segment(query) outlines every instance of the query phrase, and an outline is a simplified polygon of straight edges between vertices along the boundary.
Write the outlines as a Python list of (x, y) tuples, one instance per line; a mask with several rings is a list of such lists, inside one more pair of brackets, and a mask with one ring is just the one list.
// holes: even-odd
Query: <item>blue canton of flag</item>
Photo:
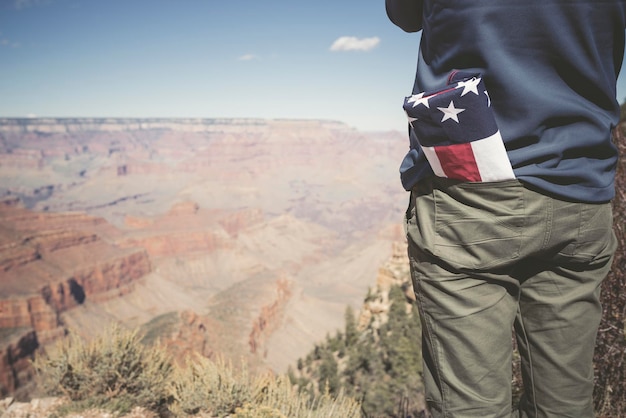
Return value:
[(464, 181), (479, 182), (501, 181), (515, 178), (501, 135), (492, 112), (490, 99), (481, 77), (475, 76), (460, 78), (459, 73), (452, 75), (448, 88), (428, 93), (424, 92), (405, 98), (403, 107), (406, 112), (411, 126), (435, 175)]

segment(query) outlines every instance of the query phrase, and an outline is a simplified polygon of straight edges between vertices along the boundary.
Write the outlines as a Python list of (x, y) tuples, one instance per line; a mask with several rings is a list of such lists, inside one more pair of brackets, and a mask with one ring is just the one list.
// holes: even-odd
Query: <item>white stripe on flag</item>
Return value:
[(472, 148), (479, 171), (483, 182), (498, 181), (506, 180), (515, 178), (500, 132), (498, 130), (494, 135), (471, 143)]
[(439, 177), (447, 177), (442, 167), (434, 147), (422, 147), (423, 151), (435, 175)]

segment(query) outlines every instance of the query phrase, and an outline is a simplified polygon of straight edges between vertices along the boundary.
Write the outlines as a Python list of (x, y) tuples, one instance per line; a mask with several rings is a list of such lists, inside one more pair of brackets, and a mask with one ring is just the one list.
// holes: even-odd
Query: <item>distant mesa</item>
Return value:
[(331, 120), (279, 119), (230, 118), (0, 118), (0, 133), (24, 134), (29, 133), (49, 134), (87, 132), (92, 131), (108, 132), (159, 129), (190, 132), (212, 132), (237, 131), (247, 127), (257, 129), (279, 127), (288, 127), (296, 124), (300, 126), (304, 125), (319, 126), (328, 129), (346, 129), (347, 125), (341, 122)]

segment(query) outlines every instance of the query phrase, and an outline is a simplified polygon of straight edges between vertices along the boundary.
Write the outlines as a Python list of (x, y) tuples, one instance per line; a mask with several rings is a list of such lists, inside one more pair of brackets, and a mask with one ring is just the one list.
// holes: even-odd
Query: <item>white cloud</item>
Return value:
[(376, 47), (380, 42), (380, 38), (376, 37), (364, 38), (360, 38), (349, 36), (343, 36), (334, 41), (330, 48), (331, 51), (369, 51)]
[(252, 54), (246, 54), (239, 57), (238, 60), (243, 61), (249, 61), (258, 59), (258, 57), (256, 55)]

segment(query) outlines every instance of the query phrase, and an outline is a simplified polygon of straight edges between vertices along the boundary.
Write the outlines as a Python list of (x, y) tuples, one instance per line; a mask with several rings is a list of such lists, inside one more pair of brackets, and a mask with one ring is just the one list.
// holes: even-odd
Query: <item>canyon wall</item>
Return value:
[(29, 364), (37, 349), (66, 334), (61, 314), (82, 304), (88, 300), (99, 301), (122, 296), (132, 290), (133, 282), (151, 273), (151, 264), (146, 251), (141, 248), (124, 249), (106, 242), (93, 232), (82, 229), (103, 222), (89, 216), (77, 214), (42, 214), (29, 211), (16, 205), (13, 200), (0, 203), (0, 270), (1, 276), (0, 299), (0, 343), (0, 380), (2, 394), (11, 393), (31, 379), (32, 371), (27, 371)]

